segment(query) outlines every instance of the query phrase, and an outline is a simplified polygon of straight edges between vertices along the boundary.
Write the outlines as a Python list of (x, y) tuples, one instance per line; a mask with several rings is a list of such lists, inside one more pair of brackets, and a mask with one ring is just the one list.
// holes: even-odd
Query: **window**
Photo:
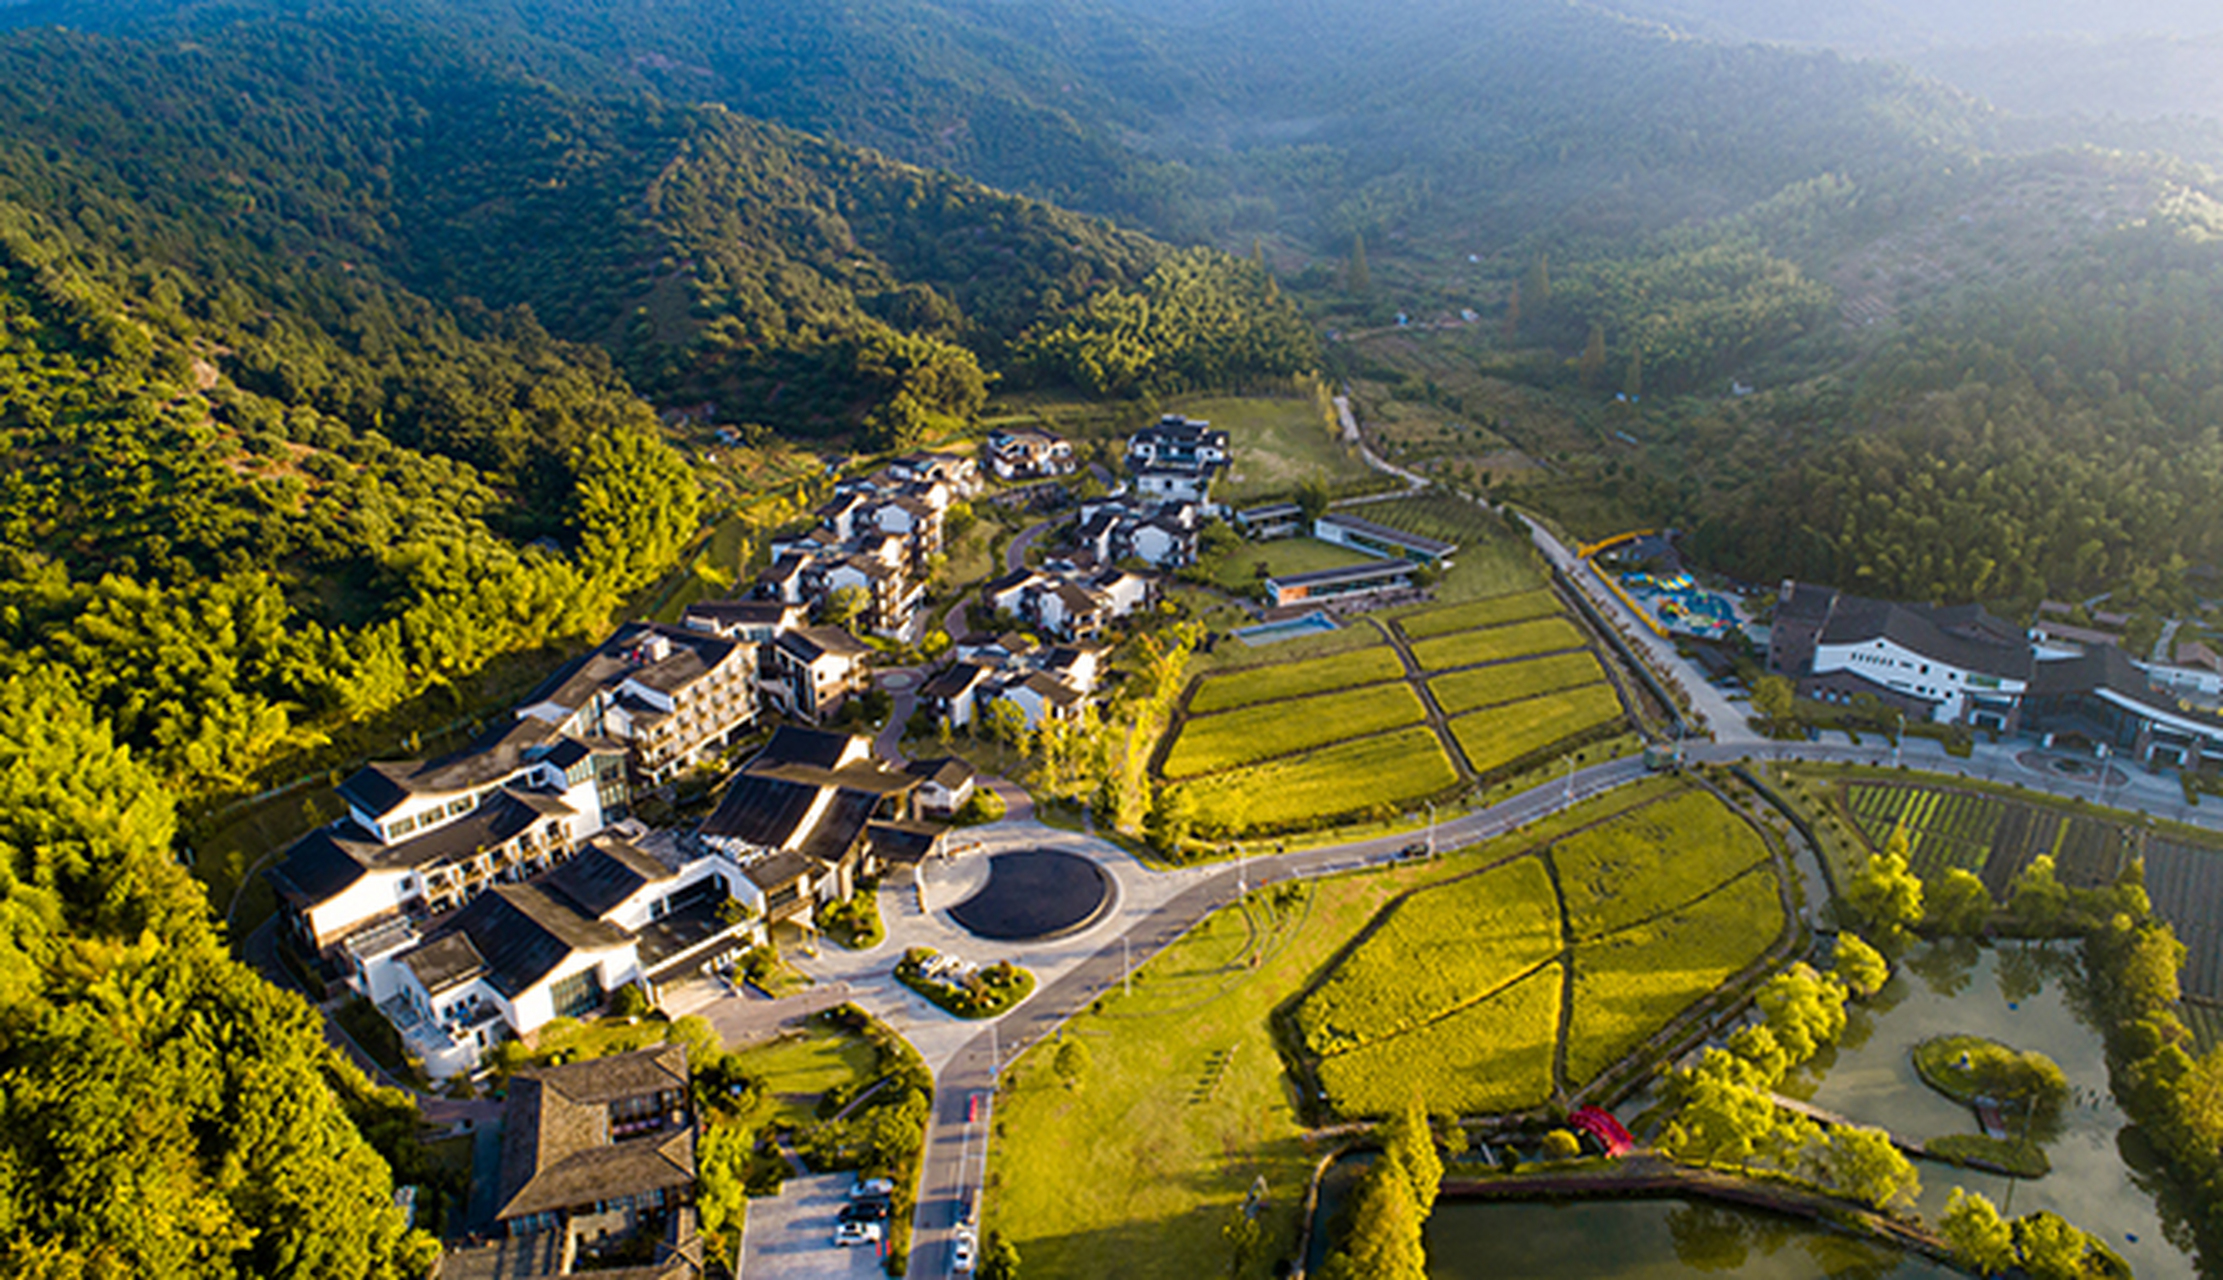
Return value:
[(560, 980), (551, 987), (551, 999), (556, 1016), (578, 1018), (590, 1013), (603, 1003), (604, 993), (600, 982), (598, 969), (591, 968)]

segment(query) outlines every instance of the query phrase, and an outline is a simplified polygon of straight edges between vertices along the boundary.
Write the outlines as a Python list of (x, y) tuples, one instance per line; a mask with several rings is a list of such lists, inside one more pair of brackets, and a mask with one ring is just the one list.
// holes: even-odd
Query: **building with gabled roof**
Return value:
[(765, 652), (761, 691), (767, 700), (784, 715), (819, 724), (839, 713), (848, 698), (869, 689), (870, 674), (866, 665), (873, 650), (839, 627), (819, 626), (782, 632)]
[(1229, 438), (1226, 432), (1212, 429), (1209, 422), (1169, 413), (1153, 426), (1136, 433), (1129, 441), (1125, 458), (1137, 493), (1150, 500), (1209, 503), (1212, 484), (1230, 463)]
[(1777, 614), (1770, 633), (1769, 669), (1794, 680), (1800, 696), (1845, 704), (1865, 694), (1916, 719), (2010, 731), (2018, 727), (2021, 703), (2038, 665), (2032, 645), (2018, 629), (1974, 605), (1943, 607), (1880, 601), (1786, 580), (1779, 591)]
[(682, 1043), (669, 1044), (588, 1061), (520, 1071), (511, 1079), (505, 1104), (496, 1218), (512, 1237), (563, 1231), (590, 1252), (598, 1243), (626, 1239), (645, 1229), (659, 1228), (692, 1202), (696, 1176), (695, 1129), (687, 1053)]
[(643, 622), (626, 625), (590, 654), (566, 666), (527, 699), (518, 715), (551, 723), (576, 736), (613, 738), (630, 744), (635, 771), (649, 786), (661, 785), (685, 769), (723, 749), (756, 718), (756, 644), (696, 629)]

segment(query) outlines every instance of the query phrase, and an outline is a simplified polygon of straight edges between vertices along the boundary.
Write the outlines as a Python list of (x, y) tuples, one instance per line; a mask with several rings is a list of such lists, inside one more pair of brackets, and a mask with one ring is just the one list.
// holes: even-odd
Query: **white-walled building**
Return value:
[(694, 629), (645, 622), (629, 624), (593, 652), (566, 667), (528, 698), (517, 714), (550, 723), (569, 735), (617, 739), (631, 744), (634, 768), (646, 786), (660, 785), (699, 761), (719, 752), (756, 719), (757, 652), (754, 643)]

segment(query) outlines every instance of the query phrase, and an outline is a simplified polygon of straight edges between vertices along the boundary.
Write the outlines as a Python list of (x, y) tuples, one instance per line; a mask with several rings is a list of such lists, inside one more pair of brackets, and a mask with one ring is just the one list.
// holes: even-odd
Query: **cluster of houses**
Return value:
[(2085, 744), (2101, 755), (2119, 755), (2163, 767), (2212, 767), (2223, 763), (2223, 719), (2188, 702), (2188, 695), (2223, 695), (2223, 672), (2188, 645), (2176, 663), (2134, 659), (2118, 645), (2118, 635), (2065, 623), (2063, 605), (2041, 613), (2039, 624), (2025, 631), (1974, 605), (1943, 607), (1866, 599), (1822, 586), (1786, 580), (1781, 587), (1768, 645), (1768, 670), (1792, 680), (1799, 696), (1844, 706), (1868, 698), (1915, 721), (1948, 724)]
[(856, 603), (858, 625), (877, 635), (915, 639), (921, 630), (920, 610), (934, 559), (943, 550), (945, 517), (952, 505), (978, 494), (979, 467), (971, 458), (923, 452), (900, 458), (872, 475), (839, 481), (833, 497), (816, 512), (816, 521), (810, 529), (775, 541), (771, 547), (773, 564), (755, 586), (754, 597), (794, 606), (806, 606), (823, 615), (843, 591)]

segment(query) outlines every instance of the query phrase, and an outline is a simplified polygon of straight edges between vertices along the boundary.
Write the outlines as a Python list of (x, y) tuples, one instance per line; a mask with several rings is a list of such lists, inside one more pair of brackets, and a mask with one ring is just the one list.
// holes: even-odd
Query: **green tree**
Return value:
[(1580, 1142), (1572, 1132), (1563, 1128), (1555, 1128), (1546, 1133), (1540, 1143), (1540, 1155), (1547, 1160), (1566, 1160), (1576, 1158), (1580, 1153)]
[(1824, 1161), (1831, 1181), (1842, 1193), (1880, 1210), (1892, 1211), (1911, 1207), (1920, 1194), (1920, 1183), (1912, 1164), (1892, 1145), (1888, 1135), (1877, 1129), (1841, 1126), (1828, 1132)]
[(1378, 1161), (1355, 1192), (1348, 1225), (1322, 1269), (1323, 1280), (1426, 1280), (1426, 1261), (1422, 1235), (1425, 1216), (1415, 1201), (1408, 1180)]
[(1832, 968), (1834, 973), (1854, 998), (1867, 999), (1881, 990), (1890, 977), (1890, 966), (1881, 953), (1854, 934), (1844, 933), (1839, 936)]
[(1196, 817), (1195, 799), (1186, 786), (1169, 784), (1159, 790), (1145, 823), (1145, 834), (1152, 848), (1162, 856), (1179, 859)]
[(1922, 920), (1923, 885), (1908, 868), (1908, 838), (1903, 823), (1891, 836), (1884, 851), (1869, 856), (1846, 887), (1846, 899), (1869, 932), (1893, 946), (1902, 943), (1908, 931)]
[(838, 588), (829, 594), (822, 605), (820, 621), (824, 624), (853, 631), (873, 606), (871, 593), (863, 586), (847, 585)]
[(1363, 235), (1354, 234), (1346, 269), (1348, 289), (1352, 294), (1364, 296), (1372, 291), (1372, 284)]
[(1768, 675), (1755, 681), (1751, 700), (1753, 708), (1775, 726), (1786, 724), (1792, 717), (1795, 703), (1794, 686), (1790, 680), (1782, 676)]
[(1511, 286), (1501, 326), (1500, 339), (1503, 345), (1510, 347), (1518, 342), (1522, 320), (1522, 295), (1520, 282), (1516, 280)]
[(1951, 1192), (1939, 1224), (1940, 1233), (1952, 1248), (1956, 1260), (1981, 1276), (1998, 1276), (2014, 1265), (2017, 1259), (2012, 1229), (1987, 1197), (1957, 1187)]
[(1435, 1204), (1443, 1174), (1443, 1166), (1426, 1112), (1416, 1093), (1406, 1107), (1389, 1121), (1383, 1132), (1383, 1161), (1408, 1183), (1419, 1214), (1425, 1220)]
[(1974, 936), (1982, 932), (1995, 907), (1989, 891), (1978, 876), (1964, 868), (1955, 867), (1948, 870), (1936, 883), (1927, 897), (1928, 918), (1933, 927), (1944, 933), (1963, 936)]
[(1021, 1280), (1020, 1254), (1010, 1239), (1000, 1233), (994, 1233), (989, 1236), (981, 1253), (979, 1272), (982, 1280)]
[(1845, 988), (1802, 962), (1771, 978), (1760, 990), (1755, 998), (1765, 1023), (1794, 1064), (1804, 1062), (1841, 1034), (1845, 1023)]
[(1316, 475), (1304, 479), (1298, 486), (1296, 500), (1308, 525), (1325, 515), (1330, 509), (1332, 498), (1326, 482), (1322, 477)]
[(1605, 372), (1606, 360), (1606, 343), (1603, 325), (1593, 323), (1590, 327), (1584, 348), (1576, 363), (1577, 372), (1584, 390), (1595, 390), (1600, 384)]
[(2010, 893), (2010, 909), (2019, 920), (2037, 929), (2051, 929), (2061, 922), (2069, 903), (2068, 889), (2058, 880), (2054, 861), (2050, 854), (2040, 854), (2017, 876)]

